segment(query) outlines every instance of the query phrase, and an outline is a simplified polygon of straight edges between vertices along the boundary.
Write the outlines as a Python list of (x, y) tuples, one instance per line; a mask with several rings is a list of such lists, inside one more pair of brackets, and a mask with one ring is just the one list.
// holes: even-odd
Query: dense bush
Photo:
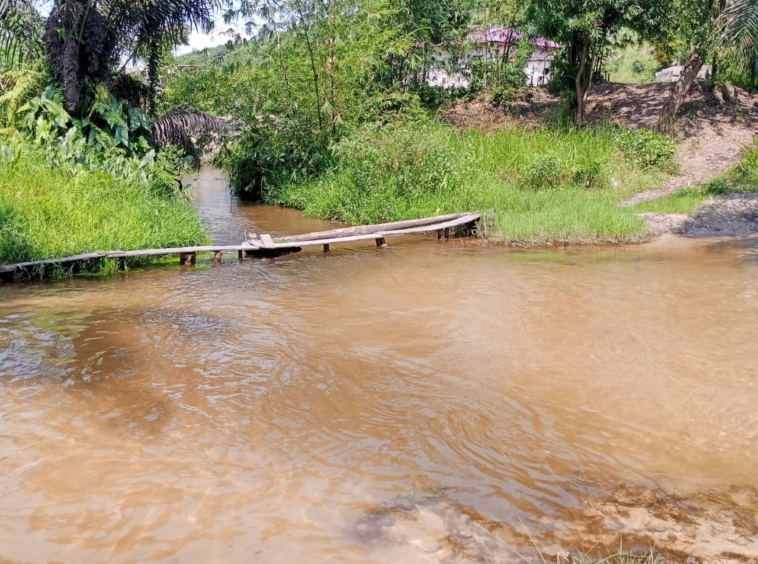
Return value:
[[(656, 170), (644, 171), (622, 159), (615, 159), (617, 134), (612, 129), (582, 130), (502, 131), (490, 136), (476, 131), (459, 131), (439, 123), (410, 121), (379, 126), (366, 126), (347, 136), (333, 147), (333, 161), (327, 173), (318, 177), (295, 182), (280, 182), (264, 192), (265, 201), (303, 209), (307, 214), (354, 223), (373, 223), (470, 210), (488, 212), (487, 231), (494, 238), (530, 242), (636, 240), (644, 231), (644, 225), (630, 209), (619, 207), (616, 202), (636, 191), (653, 187), (663, 175)], [(525, 190), (524, 171), (534, 168), (534, 187), (545, 188), (545, 177), (551, 189)]]
[(656, 133), (650, 129), (640, 128), (633, 130), (625, 130), (619, 136), (618, 142), (621, 150), (628, 159), (643, 168), (669, 168), (673, 167), (676, 142), (671, 136)]
[(535, 155), (528, 164), (524, 173), (524, 178), (526, 185), (532, 188), (552, 188), (560, 185), (562, 174), (562, 164), (560, 159), (554, 154), (547, 153)]

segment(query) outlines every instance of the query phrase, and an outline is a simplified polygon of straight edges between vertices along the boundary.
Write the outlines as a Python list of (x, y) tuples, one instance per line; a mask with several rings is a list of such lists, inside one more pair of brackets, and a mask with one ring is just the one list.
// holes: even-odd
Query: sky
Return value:
[(174, 49), (174, 55), (180, 55), (207, 48), (225, 44), (230, 38), (223, 33), (231, 27), (239, 32), (243, 26), (234, 25), (230, 26), (224, 23), (222, 14), (217, 14), (214, 16), (215, 28), (210, 34), (206, 34), (193, 30), (189, 36), (189, 45), (180, 45)]

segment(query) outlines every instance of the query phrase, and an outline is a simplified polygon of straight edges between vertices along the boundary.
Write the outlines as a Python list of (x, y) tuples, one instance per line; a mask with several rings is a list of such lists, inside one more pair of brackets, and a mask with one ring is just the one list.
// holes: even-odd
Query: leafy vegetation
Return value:
[(671, 137), (664, 134), (658, 134), (648, 129), (640, 128), (635, 130), (626, 130), (619, 137), (619, 147), (625, 155), (639, 166), (645, 168), (665, 168), (671, 170), (674, 166), (673, 158), (676, 148), (676, 141)]
[(54, 166), (47, 165), (44, 150), (26, 145), (6, 145), (3, 150), (0, 172), (0, 263), (49, 258), (102, 250), (123, 250), (200, 244), (206, 239), (205, 231), (194, 208), (187, 201), (174, 197), (178, 157), (170, 152), (160, 153), (154, 164), (150, 182), (147, 186), (141, 181), (139, 173), (129, 175), (126, 180), (105, 172), (79, 167), (66, 162)]
[[(181, 190), (179, 175), (198, 154), (193, 140), (211, 130), (231, 130), (228, 123), (183, 105), (155, 117), (158, 67), (173, 46), (185, 39), (188, 26), (209, 29), (212, 4), (204, 0), (163, 0), (138, 4), (116, 0), (55, 0), (46, 19), (35, 8), (34, 0), (0, 0), (0, 149), (3, 165), (0, 223), (0, 261), (46, 258), (98, 249), (129, 248), (141, 245), (160, 247), (203, 241), (205, 234), (196, 212), (187, 202), (189, 194)], [(147, 68), (147, 82), (123, 72), (127, 62), (141, 58)]]
[(663, 175), (655, 170), (644, 171), (617, 156), (616, 131), (607, 129), (566, 132), (559, 130), (527, 131), (503, 131), (491, 136), (472, 131), (461, 132), (430, 121), (365, 127), (345, 138), (333, 148), (334, 163), (327, 173), (314, 179), (278, 183), (264, 191), (265, 201), (303, 209), (308, 214), (355, 223), (368, 223), (470, 210), (486, 211), (488, 235), (496, 239), (522, 243), (635, 241), (643, 238), (645, 226), (630, 209), (617, 206), (619, 199), (637, 190), (653, 187)]
[(607, 74), (610, 81), (620, 83), (651, 83), (655, 81), (655, 72), (662, 66), (656, 58), (652, 48), (648, 46), (633, 44), (621, 49), (604, 64), (603, 69)]

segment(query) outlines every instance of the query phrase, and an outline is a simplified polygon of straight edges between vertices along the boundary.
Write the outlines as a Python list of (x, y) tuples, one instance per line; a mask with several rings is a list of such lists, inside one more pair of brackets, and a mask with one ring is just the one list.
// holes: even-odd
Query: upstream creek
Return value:
[[(642, 246), (515, 250), (458, 238), (445, 242), (424, 236), (392, 240), (387, 248), (359, 244), (268, 260), (225, 260), (221, 266), (167, 267), (100, 278), (0, 287), (0, 562), (128, 563), (517, 562), (537, 557), (535, 545), (548, 554), (596, 546), (664, 549), (674, 561), (693, 555), (697, 562), (758, 560), (758, 246), (749, 240), (664, 239)], [(216, 243), (239, 243), (246, 229), (280, 234), (295, 234), (334, 227), (291, 210), (237, 202), (227, 193), (217, 171), (207, 171), (192, 181), (196, 201)]]

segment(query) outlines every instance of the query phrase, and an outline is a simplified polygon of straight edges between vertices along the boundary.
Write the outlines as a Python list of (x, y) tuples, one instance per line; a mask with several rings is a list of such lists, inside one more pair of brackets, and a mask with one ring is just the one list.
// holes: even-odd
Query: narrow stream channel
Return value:
[[(670, 239), (643, 246), (525, 250), (488, 246), (470, 241), (416, 237), (392, 242), (386, 249), (363, 245), (266, 260), (131, 272), (107, 280), (85, 279), (0, 287), (0, 562), (318, 563), (323, 562), (519, 562), (537, 546), (549, 551), (626, 538), (643, 546), (651, 538), (685, 552), (758, 554), (758, 547), (740, 527), (725, 536), (691, 536), (674, 510), (698, 502), (697, 516), (738, 503), (758, 511), (758, 255), (754, 242)], [(229, 196), (217, 171), (208, 171), (193, 181), (195, 197), (217, 243), (239, 243), (244, 228), (290, 235), (330, 226), (287, 209), (241, 204)]]

